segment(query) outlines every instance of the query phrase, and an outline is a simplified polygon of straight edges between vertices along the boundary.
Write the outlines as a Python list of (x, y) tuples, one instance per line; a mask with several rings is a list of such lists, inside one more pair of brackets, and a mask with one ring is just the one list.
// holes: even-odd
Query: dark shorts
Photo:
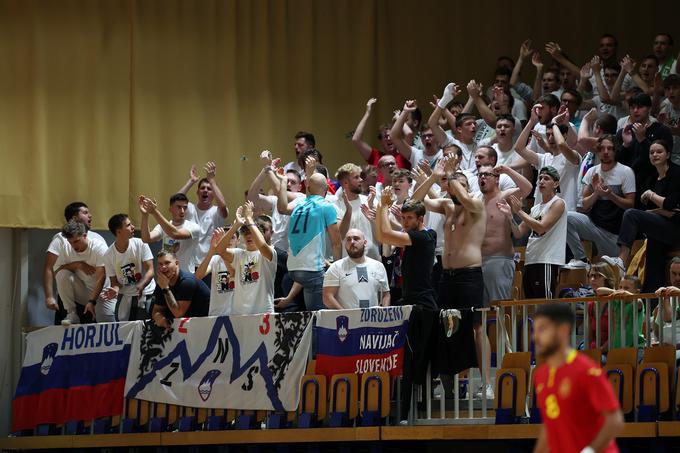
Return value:
[[(480, 308), (484, 306), (484, 284), (482, 271), (481, 267), (469, 267), (471, 268), (449, 269), (444, 269), (440, 280), (439, 289), (439, 307), (442, 309), (452, 309), (465, 310), (473, 307)], [(477, 325), (481, 320), (481, 312), (475, 312), (474, 321)]]

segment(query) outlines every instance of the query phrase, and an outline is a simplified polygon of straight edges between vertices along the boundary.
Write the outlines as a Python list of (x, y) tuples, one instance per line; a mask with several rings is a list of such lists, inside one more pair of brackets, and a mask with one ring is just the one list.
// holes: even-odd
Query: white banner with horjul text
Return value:
[(299, 383), (305, 371), (311, 341), (313, 312), (175, 319), (170, 331), (158, 328), (151, 322), (140, 323), (132, 345), (125, 386), (126, 397), (199, 408), (227, 408), (231, 409), (293, 411), (297, 409), (299, 397)]

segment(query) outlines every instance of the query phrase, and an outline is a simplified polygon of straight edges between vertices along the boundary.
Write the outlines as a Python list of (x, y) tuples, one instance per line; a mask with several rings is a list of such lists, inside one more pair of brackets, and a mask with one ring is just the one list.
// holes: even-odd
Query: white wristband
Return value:
[(581, 451), (581, 453), (596, 453), (594, 449), (591, 447), (589, 446), (585, 446)]

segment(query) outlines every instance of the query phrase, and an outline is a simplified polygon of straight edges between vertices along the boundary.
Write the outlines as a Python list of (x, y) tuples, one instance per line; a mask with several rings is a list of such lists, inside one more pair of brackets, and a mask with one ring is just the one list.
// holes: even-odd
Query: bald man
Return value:
[(378, 306), (390, 306), (390, 300), (389, 285), (385, 268), (381, 262), (365, 256), (367, 241), (364, 234), (361, 230), (352, 228), (348, 231), (344, 239), (344, 247), (348, 256), (334, 262), (326, 272), (323, 285), (323, 301), (326, 308), (333, 309), (341, 309), (364, 308)]
[(326, 178), (321, 174), (315, 173), (307, 179), (307, 196), (303, 202), (288, 202), (286, 181), (279, 176), (280, 181), (277, 208), (281, 214), (290, 215), (288, 234), (289, 245), (287, 267), (292, 280), (302, 286), (307, 311), (319, 310), (324, 308), (323, 299), (323, 292), (324, 270), (326, 266), (325, 253), (327, 234), (332, 244), (334, 258), (338, 259), (342, 256), (341, 249), (341, 239), (335, 207), (324, 198), (328, 188)]

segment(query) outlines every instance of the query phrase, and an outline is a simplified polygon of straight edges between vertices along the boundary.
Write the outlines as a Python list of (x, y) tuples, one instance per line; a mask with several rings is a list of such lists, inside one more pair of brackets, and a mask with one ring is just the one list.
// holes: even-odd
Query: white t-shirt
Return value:
[(234, 296), (235, 282), (233, 277), (229, 271), (228, 267), (220, 255), (213, 255), (209, 263), (207, 270), (207, 274), (212, 274), (209, 311), (208, 316), (226, 316), (232, 314), (232, 309)]
[[(680, 124), (680, 109), (675, 109), (669, 100), (665, 99), (661, 105), (661, 112), (667, 114), (669, 121), (669, 127), (678, 127)], [(673, 148), (671, 154), (671, 159), (674, 164), (680, 165), (680, 135), (673, 135)]]
[(590, 168), (584, 177), (584, 185), (590, 185), (594, 174), (597, 173), (603, 183), (611, 188), (613, 192), (620, 196), (627, 194), (636, 192), (635, 175), (631, 168), (623, 164), (617, 162), (613, 168), (608, 171), (601, 170), (601, 163)]
[[(563, 213), (556, 223), (542, 235), (531, 230), (528, 240), (525, 261), (526, 265), (539, 263), (546, 264), (564, 265), (565, 261), (565, 249), (567, 230), (567, 210), (565, 209)], [(530, 215), (532, 218), (540, 220), (547, 212), (554, 203), (562, 199), (558, 196), (554, 196), (549, 202), (534, 205), (531, 210)]]
[[(374, 259), (379, 259), (379, 249), (373, 237), (373, 231), (372, 224), (361, 211), (361, 204), (367, 204), (367, 196), (360, 194), (357, 199), (350, 201), (352, 208), (352, 213), (349, 228), (362, 230), (367, 241), (365, 255)], [(345, 213), (345, 205), (342, 198), (336, 198), (333, 203), (337, 213), (337, 223), (340, 224)], [(342, 247), (343, 253), (343, 257), (347, 256), (346, 250)]]
[(346, 257), (333, 263), (325, 273), (323, 287), (339, 287), (336, 298), (343, 308), (347, 309), (372, 307), (380, 305), (379, 292), (389, 292), (389, 287), (386, 270), (381, 262), (367, 257), (363, 263), (358, 264), (348, 257)]
[(497, 152), (497, 165), (504, 165), (510, 167), (514, 165), (523, 160), (521, 156), (515, 151), (514, 147), (507, 151), (502, 151), (497, 143), (493, 143), (492, 148)]
[[(82, 261), (93, 267), (105, 267), (104, 256), (107, 250), (107, 246), (100, 241), (93, 240), (88, 238), (88, 247), (82, 252), (77, 252), (67, 243), (68, 247), (63, 247), (55, 263), (55, 269), (63, 265), (75, 262)], [(97, 280), (96, 274), (88, 275), (80, 270), (74, 272), (85, 284), (88, 290), (92, 290), (96, 284)], [(104, 287), (109, 286), (109, 279), (105, 278)]]
[(474, 155), (476, 151), (478, 146), (476, 142), (474, 142), (468, 145), (454, 138), (450, 142), (460, 147), (463, 153), (459, 168), (462, 170), (469, 170), (473, 175), (477, 173), (476, 163), (475, 162)]
[(600, 96), (595, 96), (592, 100), (599, 112), (609, 114), (613, 116), (618, 120), (622, 118), (628, 114), (628, 112), (621, 104), (615, 105), (606, 103), (601, 100)]
[(429, 155), (425, 154), (423, 150), (419, 148), (412, 146), (411, 149), (411, 155), (409, 160), (413, 168), (417, 166), (421, 160), (426, 159), (432, 168), (437, 162), (443, 155), (441, 148), (433, 155)]
[[(55, 234), (51, 240), (50, 244), (48, 246), (47, 251), (57, 256), (59, 256), (64, 253), (65, 248), (71, 248), (71, 246), (67, 239), (60, 232)], [(93, 231), (88, 231), (87, 234), (88, 239), (98, 242), (104, 246), (105, 248), (108, 247), (103, 237), (99, 234)]]
[[(138, 238), (131, 238), (126, 251), (122, 253), (117, 250), (114, 242), (107, 250), (104, 256), (104, 260), (107, 277), (115, 277), (119, 285), (119, 294), (125, 295), (136, 296), (137, 293), (135, 285), (143, 278), (144, 269), (143, 262), (153, 260), (153, 258), (150, 247)], [(155, 282), (153, 278), (143, 290), (143, 295), (148, 295), (153, 293), (155, 289)]]
[(160, 224), (156, 225), (152, 232), (161, 234), (162, 246), (163, 250), (174, 253), (179, 261), (179, 268), (193, 274), (201, 261), (196, 258), (196, 250), (200, 233), (200, 226), (194, 222), (189, 220), (185, 220), (179, 225), (174, 226), (179, 229), (187, 229), (191, 235), (191, 239), (181, 239), (177, 240), (172, 238), (164, 232)]
[[(577, 206), (578, 198), (577, 199), (578, 185), (578, 174), (580, 167), (580, 155), (579, 158), (579, 164), (573, 164), (561, 153), (556, 156), (548, 153), (546, 154), (537, 154), (538, 162), (537, 171), (546, 166), (551, 166), (555, 168), (560, 176), (559, 187), (560, 191), (559, 196), (565, 201), (568, 211), (575, 211)], [(537, 186), (535, 192), (535, 203), (538, 204), (542, 203), (542, 197)]]
[(187, 210), (186, 219), (199, 225), (200, 229), (200, 233), (195, 250), (195, 261), (200, 264), (208, 253), (213, 232), (215, 228), (224, 226), (224, 219), (221, 214), (218, 206), (213, 205), (208, 210), (200, 210), (193, 203), (189, 203)]
[(235, 270), (233, 301), (231, 315), (239, 315), (269, 313), (274, 313), (274, 287), (277, 263), (276, 250), (272, 247), (273, 259), (267, 260), (259, 251), (249, 251), (241, 249), (228, 249), (234, 256), (232, 264)]

